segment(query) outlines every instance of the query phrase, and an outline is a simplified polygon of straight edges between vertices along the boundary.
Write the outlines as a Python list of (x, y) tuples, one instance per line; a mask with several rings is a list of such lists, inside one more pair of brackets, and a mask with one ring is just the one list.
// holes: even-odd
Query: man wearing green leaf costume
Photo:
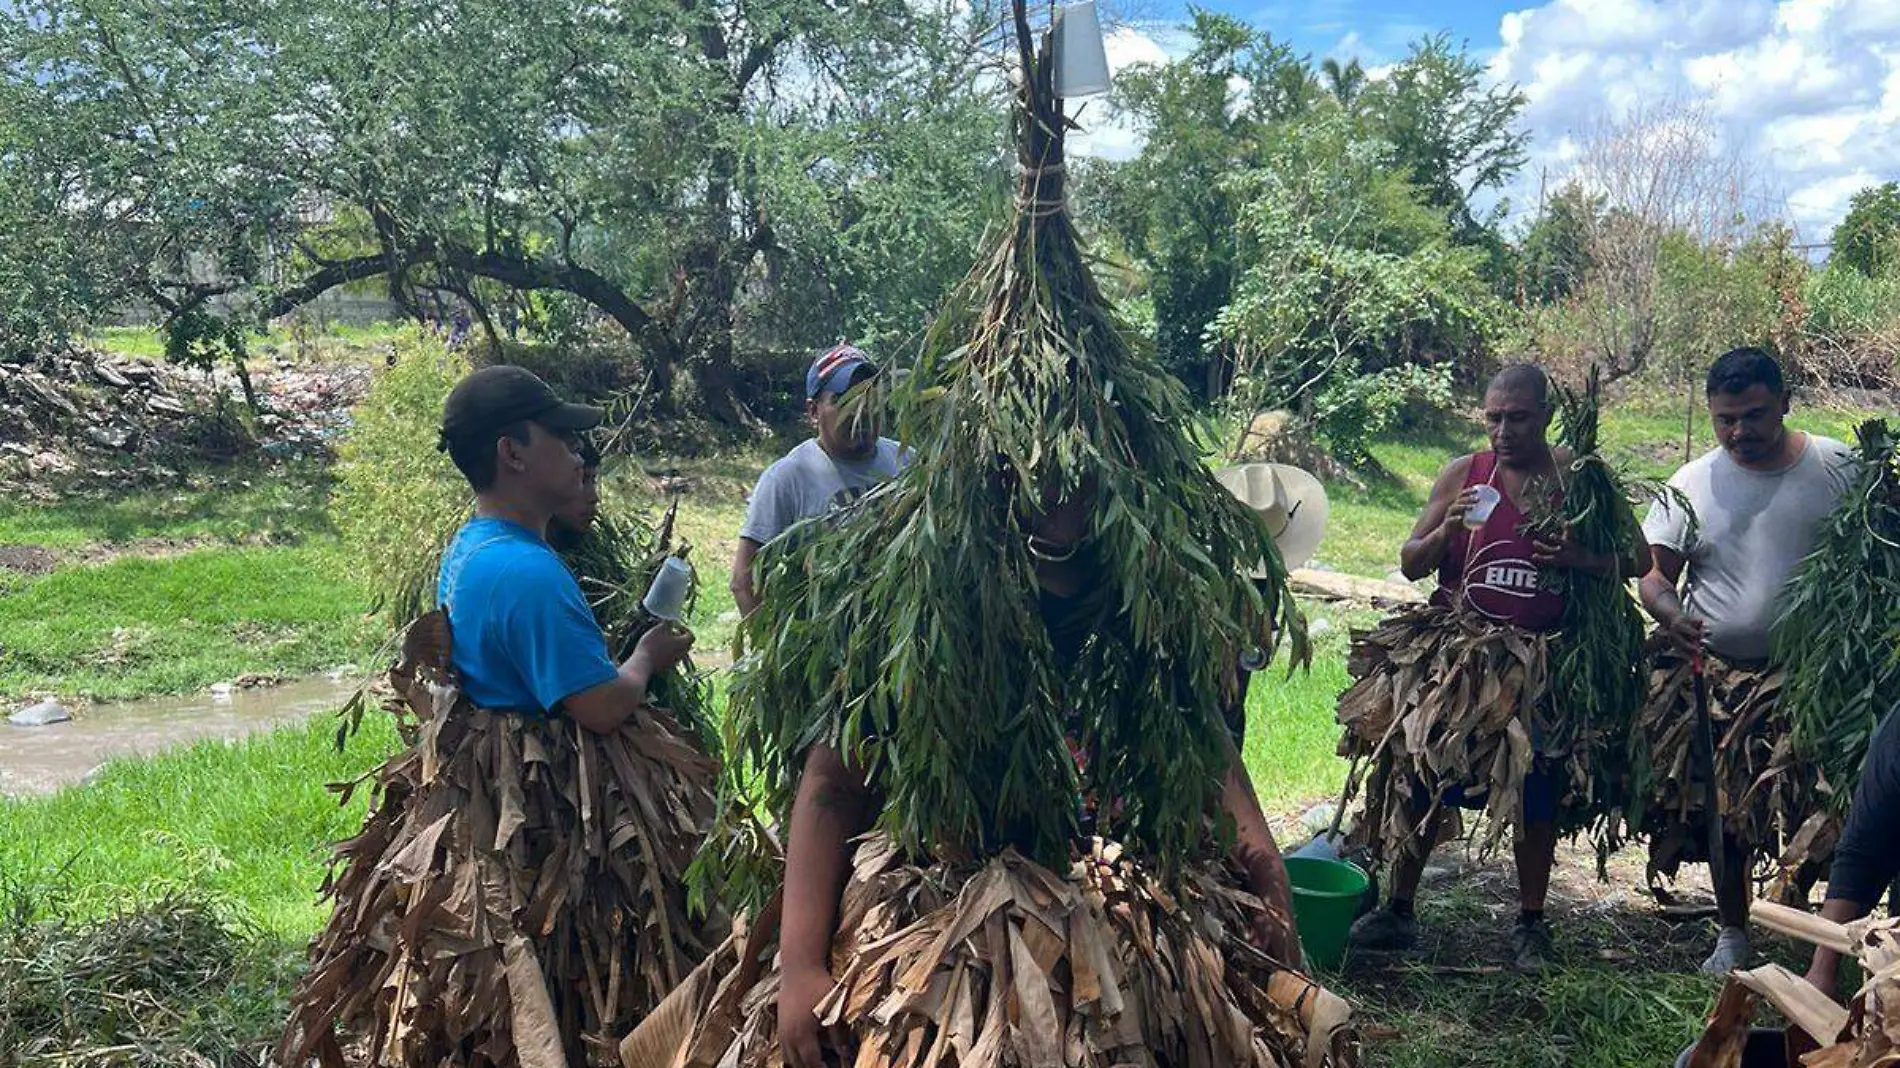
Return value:
[(1595, 382), (1582, 397), (1564, 395), (1565, 445), (1552, 448), (1547, 433), (1558, 408), (1543, 370), (1522, 363), (1500, 370), (1486, 389), (1483, 412), (1491, 449), (1448, 463), (1400, 556), (1408, 578), (1437, 573), (1439, 587), (1428, 606), (1401, 610), (1372, 631), (1355, 634), (1350, 669), (1356, 681), (1338, 700), (1342, 754), (1354, 760), (1346, 792), (1349, 799), (1368, 768), (1360, 837), (1394, 867), (1388, 904), (1354, 924), (1353, 945), (1368, 950), (1408, 950), (1418, 938), (1414, 902), (1426, 862), (1452, 807), (1482, 808), (1489, 825), (1488, 847), (1510, 831), (1519, 878), (1520, 912), (1510, 957), (1513, 967), (1530, 973), (1547, 967), (1551, 948), (1544, 910), (1557, 839), (1612, 816), (1621, 775), (1619, 755), (1641, 692), (1637, 667), (1642, 628), (1621, 584), (1641, 567), (1640, 538), (1621, 486), (1595, 453)]
[[(1284, 870), (1220, 714), (1236, 682), (1231, 651), (1289, 639), (1299, 660), (1305, 636), (1268, 529), (1204, 468), (1187, 396), (1116, 317), (1094, 284), (1064, 209), (1060, 106), (1020, 5), (1019, 196), (1016, 217), (930, 332), (917, 370), (895, 397), (901, 430), (921, 458), (895, 480), (768, 547), (762, 558), (762, 604), (743, 624), (751, 647), (734, 685), (729, 780), (784, 820), (788, 836), (781, 909), (767, 908), (750, 938), (735, 940), (621, 1046), (624, 1064), (818, 1068), (833, 1056), (861, 1066), (1056, 1064), (1313, 1068), (1357, 1059), (1344, 1004), (1299, 974)], [(770, 875), (726, 886), (754, 906), (773, 896)], [(1245, 574), (1263, 559), (1275, 578), (1259, 592)], [(738, 869), (716, 833), (709, 851), (729, 873)]]

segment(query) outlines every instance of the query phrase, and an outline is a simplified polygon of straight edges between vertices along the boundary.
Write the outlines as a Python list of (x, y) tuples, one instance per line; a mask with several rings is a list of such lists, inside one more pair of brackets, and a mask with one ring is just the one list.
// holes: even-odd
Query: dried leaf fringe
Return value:
[(1866, 919), (1841, 925), (1771, 902), (1754, 902), (1750, 920), (1778, 933), (1845, 952), (1858, 960), (1865, 980), (1844, 1011), (1797, 976), (1774, 964), (1731, 976), (1720, 1005), (1698, 1045), (1696, 1064), (1717, 1068), (1737, 1068), (1739, 1055), (1726, 1060), (1721, 1056), (1741, 1041), (1736, 1036), (1746, 1034), (1756, 997), (1765, 1000), (1822, 1048), (1801, 1058), (1806, 1068), (1885, 1068), (1900, 1061), (1900, 918)]
[[(1794, 759), (1788, 719), (1780, 699), (1787, 678), (1782, 670), (1735, 666), (1712, 656), (1705, 657), (1705, 674), (1716, 753), (1715, 803), (1729, 833), (1772, 860), (1783, 844), (1793, 844), (1808, 818), (1827, 809), (1823, 789), (1813, 770)], [(1651, 660), (1650, 694), (1637, 724), (1652, 773), (1641, 829), (1650, 837), (1650, 876), (1674, 876), (1682, 862), (1706, 862), (1706, 814), (1711, 790), (1692, 750), (1696, 719), (1692, 669), (1687, 657), (1658, 635), (1648, 643)], [(1831, 854), (1833, 836), (1811, 829), (1799, 861), (1824, 859)]]
[(364, 1051), (364, 1065), (551, 1068), (614, 1063), (613, 1043), (685, 977), (724, 932), (688, 914), (681, 877), (711, 816), (713, 763), (667, 712), (644, 708), (612, 735), (597, 735), (564, 718), (539, 719), (476, 708), (460, 694), (448, 666), (449, 632), (440, 612), (413, 625), (389, 681), (415, 725), (415, 742), (365, 778), (338, 787), (344, 801), (367, 780), (375, 794), (361, 833), (337, 846), (324, 893), (335, 902), (334, 914), (311, 948), (311, 969), (296, 987), (278, 1059), (284, 1065), (344, 1065), (344, 1041)]
[[(861, 841), (843, 898), (829, 969), (837, 984), (818, 1010), (823, 1023), (849, 1036), (843, 1063), (863, 1068), (1003, 1068), (1009, 1066), (1208, 1068), (1347, 1068), (1358, 1063), (1358, 1043), (1346, 1003), (1298, 973), (1281, 968), (1245, 941), (1250, 919), (1265, 906), (1208, 867), (1198, 867), (1170, 891), (1116, 847), (1097, 841), (1064, 877), (1010, 850), (977, 868), (955, 872), (913, 866), (887, 836)], [(621, 1047), (624, 1068), (776, 1068), (781, 1062), (776, 1011), (778, 987), (768, 916), (748, 934), (734, 936), (654, 1018), (630, 1035)]]
[(1559, 724), (1550, 702), (1553, 637), (1493, 623), (1467, 611), (1428, 604), (1400, 609), (1371, 630), (1355, 632), (1347, 669), (1354, 681), (1337, 701), (1337, 720), (1344, 729), (1339, 754), (1351, 760), (1341, 811), (1364, 789), (1364, 812), (1354, 832), (1384, 860), (1410, 846), (1418, 827), (1411, 809), (1415, 784), (1430, 797), (1427, 816), (1455, 786), (1474, 802), (1483, 798), (1481, 849), (1495, 849), (1506, 831), (1523, 829), (1523, 786), (1539, 747), (1565, 783), (1557, 822), (1567, 834), (1589, 826), (1598, 815), (1590, 756), (1596, 743), (1588, 724)]

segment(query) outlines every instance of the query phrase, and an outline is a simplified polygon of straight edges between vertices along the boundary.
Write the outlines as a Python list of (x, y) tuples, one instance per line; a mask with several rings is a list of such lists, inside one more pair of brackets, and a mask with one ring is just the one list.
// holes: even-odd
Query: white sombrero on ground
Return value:
[[(1260, 514), (1268, 526), (1288, 570), (1300, 567), (1310, 559), (1322, 541), (1329, 513), (1329, 506), (1323, 486), (1317, 478), (1301, 469), (1283, 464), (1253, 463), (1227, 467), (1216, 473), (1217, 479), (1242, 502)], [(1255, 578), (1265, 577), (1264, 570), (1253, 571)]]

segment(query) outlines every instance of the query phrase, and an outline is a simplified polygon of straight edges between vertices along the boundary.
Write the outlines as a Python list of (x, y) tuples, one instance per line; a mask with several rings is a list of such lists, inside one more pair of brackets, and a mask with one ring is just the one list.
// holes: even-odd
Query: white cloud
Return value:
[[(1069, 114), (1076, 119), (1082, 131), (1069, 137), (1068, 150), (1078, 155), (1090, 155), (1117, 160), (1129, 159), (1139, 154), (1142, 136), (1125, 117), (1113, 115), (1104, 98), (1096, 97), (1078, 101), (1066, 101)], [(1172, 59), (1186, 54), (1190, 43), (1179, 31), (1123, 25), (1107, 31), (1103, 39), (1111, 76), (1137, 64), (1163, 65)]]
[(1895, 0), (1554, 0), (1502, 16), (1500, 49), (1490, 64), (1493, 77), (1520, 85), (1528, 99), (1524, 118), (1534, 136), (1531, 161), (1511, 198), (1521, 206), (1534, 199), (1537, 181), (1546, 167), (1554, 180), (1577, 153), (1576, 139), (1598, 122), (1670, 100), (1704, 100), (1728, 143), (1750, 146), (1770, 181), (1785, 194), (1788, 211), (1807, 240), (1822, 240), (1844, 212), (1848, 197), (1865, 184), (1900, 177), (1900, 3)]

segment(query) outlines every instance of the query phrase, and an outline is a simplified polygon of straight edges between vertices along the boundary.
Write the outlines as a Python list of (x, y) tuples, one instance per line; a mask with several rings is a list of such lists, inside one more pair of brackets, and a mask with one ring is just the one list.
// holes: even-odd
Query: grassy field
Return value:
[[(344, 352), (386, 341), (405, 328), (403, 324), (379, 323), (356, 325), (339, 323), (312, 330), (303, 336), (307, 348), (298, 355), (305, 357), (332, 352)], [(164, 357), (164, 338), (156, 328), (144, 326), (99, 328), (88, 335), (87, 340), (102, 349), (122, 356), (158, 360)], [(247, 338), (248, 350), (255, 353), (268, 347), (296, 347), (300, 337), (291, 330), (279, 327), (266, 332), (254, 333)]]
[(374, 648), (378, 630), (365, 616), (362, 592), (338, 577), (344, 557), (324, 511), (325, 481), (317, 471), (236, 471), (199, 479), (184, 489), (136, 491), (111, 498), (75, 498), (47, 507), (0, 501), (0, 550), (41, 549), (43, 574), (0, 570), (0, 698), (50, 692), (65, 698), (115, 699), (196, 690), (243, 673), (311, 673), (356, 660)]

